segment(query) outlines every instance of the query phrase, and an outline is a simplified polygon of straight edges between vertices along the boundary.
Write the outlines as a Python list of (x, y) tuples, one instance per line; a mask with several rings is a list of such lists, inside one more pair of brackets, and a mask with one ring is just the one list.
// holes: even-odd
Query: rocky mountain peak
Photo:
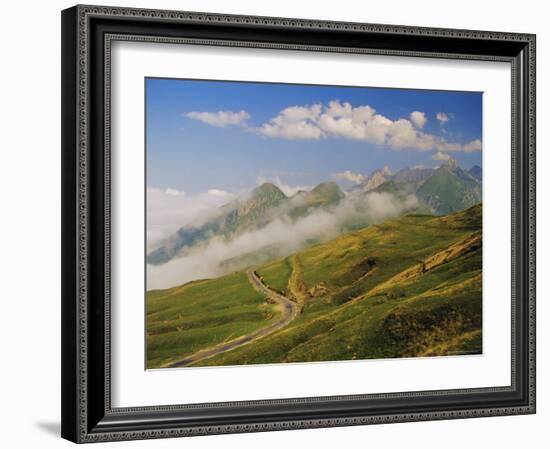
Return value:
[(317, 197), (330, 202), (338, 201), (345, 196), (337, 183), (331, 181), (329, 182), (324, 182), (319, 184), (314, 188), (310, 192), (311, 196)]
[(476, 165), (475, 165), (471, 167), (471, 169), (467, 172), (479, 181), (483, 180), (482, 179), (482, 169), (480, 166)]
[(266, 182), (255, 188), (252, 192), (252, 197), (262, 196), (267, 195), (273, 195), (282, 198), (286, 196), (277, 186), (270, 182)]
[(387, 177), (391, 176), (393, 174), (387, 165), (383, 167), (384, 168), (379, 171), (383, 172), (381, 173)]
[(458, 162), (455, 158), (451, 157), (445, 162), (444, 166), (450, 170), (451, 171), (455, 171), (459, 166)]
[(362, 186), (362, 190), (367, 191), (375, 189), (385, 182), (392, 174), (388, 166), (383, 167), (385, 168), (375, 170), (363, 181)]

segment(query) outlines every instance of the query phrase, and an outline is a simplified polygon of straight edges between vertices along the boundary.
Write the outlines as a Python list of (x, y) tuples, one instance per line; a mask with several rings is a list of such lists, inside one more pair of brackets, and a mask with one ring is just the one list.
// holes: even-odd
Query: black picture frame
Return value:
[[(62, 12), (62, 437), (78, 443), (243, 432), (247, 432), (535, 413), (535, 35), (524, 34), (294, 19), (228, 15), (78, 5)], [(126, 408), (111, 407), (110, 356), (110, 120), (109, 109), (110, 43), (116, 39), (163, 43), (191, 42), (201, 44), (282, 49), (501, 61), (510, 62), (512, 72), (512, 286), (511, 386), (460, 390), (411, 392), (222, 403)]]

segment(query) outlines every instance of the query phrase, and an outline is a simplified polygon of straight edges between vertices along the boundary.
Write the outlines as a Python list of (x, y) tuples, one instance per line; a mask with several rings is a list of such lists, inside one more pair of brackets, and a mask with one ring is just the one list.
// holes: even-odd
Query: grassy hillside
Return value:
[(147, 293), (147, 367), (152, 368), (161, 366), (207, 347), (232, 339), (270, 324), (278, 317), (279, 312), (275, 305), (267, 304), (263, 295), (254, 290), (244, 273), (235, 273), (216, 279), (191, 282), (182, 286), (166, 290), (151, 291)]
[[(265, 284), (300, 304), (301, 314), (283, 329), (231, 351), (200, 361), (196, 365), (220, 365), (379, 358), (481, 353), (481, 204), (459, 213), (440, 217), (418, 214), (405, 216), (343, 235), (331, 241), (316, 245), (283, 259), (260, 266), (256, 270)], [(251, 327), (264, 325), (276, 311), (264, 304), (261, 295), (247, 288), (245, 274), (236, 274), (160, 292), (151, 292), (148, 296), (149, 311), (158, 310), (148, 330), (150, 339), (155, 345), (151, 351), (153, 365), (174, 356), (195, 351), (217, 339), (246, 334)], [(172, 318), (176, 309), (198, 326), (190, 328), (196, 333), (195, 339), (186, 336), (187, 332), (165, 334), (161, 320)], [(177, 306), (172, 303), (169, 295), (174, 290), (178, 295)], [(220, 337), (225, 325), (232, 328)], [(191, 349), (186, 338), (190, 338), (194, 345)], [(204, 302), (211, 310), (201, 307)]]
[(481, 353), (481, 206), (476, 206), (464, 212), (444, 217), (408, 216), (342, 236), (334, 240), (299, 253), (303, 268), (304, 282), (308, 290), (324, 285), (327, 291), (323, 296), (311, 296), (299, 318), (293, 321), (286, 329), (242, 348), (202, 361), (197, 365), (212, 365), (337, 360)]
[(292, 272), (292, 267), (288, 258), (285, 259), (274, 261), (259, 267), (256, 271), (261, 277), (265, 284), (269, 286), (276, 291), (287, 294), (288, 290), (288, 282)]
[(481, 185), (474, 177), (469, 175), (458, 167), (450, 167), (447, 165), (443, 165), (428, 179), (421, 185), (417, 191), (418, 197), (429, 205), (439, 214), (446, 214), (464, 209), (481, 201), (482, 194), (481, 189)]

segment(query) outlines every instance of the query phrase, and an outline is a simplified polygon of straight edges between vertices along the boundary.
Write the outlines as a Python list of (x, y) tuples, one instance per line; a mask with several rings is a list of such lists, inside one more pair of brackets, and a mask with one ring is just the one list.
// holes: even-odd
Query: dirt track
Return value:
[(285, 296), (276, 292), (265, 285), (255, 272), (253, 268), (249, 268), (246, 273), (250, 282), (255, 289), (275, 302), (281, 307), (282, 315), (277, 321), (246, 335), (242, 336), (230, 341), (221, 343), (217, 345), (204, 349), (181, 360), (163, 366), (172, 368), (189, 366), (195, 363), (222, 353), (224, 353), (253, 342), (281, 329), (290, 323), (299, 314), (299, 308), (297, 304)]

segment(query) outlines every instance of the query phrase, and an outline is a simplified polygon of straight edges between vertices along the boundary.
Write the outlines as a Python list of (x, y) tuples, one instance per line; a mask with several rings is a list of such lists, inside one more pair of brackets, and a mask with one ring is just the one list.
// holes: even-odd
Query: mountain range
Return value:
[(345, 198), (345, 194), (335, 182), (326, 182), (318, 185), (310, 191), (299, 191), (295, 195), (288, 197), (274, 184), (266, 182), (253, 190), (247, 198), (233, 201), (220, 208), (220, 213), (200, 226), (186, 226), (179, 229), (176, 233), (165, 240), (161, 246), (148, 254), (147, 259), (148, 264), (157, 265), (167, 262), (182, 250), (206, 242), (215, 237), (230, 239), (239, 235), (246, 231), (253, 231), (264, 227), (282, 214), (287, 215), (294, 220), (308, 215), (314, 210), (321, 208), (327, 209), (337, 204)]
[[(262, 229), (283, 215), (294, 221), (306, 217), (319, 210), (333, 212), (337, 206), (349, 199), (352, 204), (358, 204), (360, 200), (372, 193), (389, 194), (403, 202), (412, 195), (417, 197), (416, 209), (439, 215), (451, 213), (465, 209), (481, 202), (482, 196), (481, 184), (482, 170), (479, 166), (474, 166), (468, 172), (461, 168), (455, 159), (451, 158), (438, 168), (415, 167), (402, 169), (393, 175), (387, 167), (373, 171), (369, 176), (364, 176), (362, 182), (345, 192), (334, 182), (324, 182), (308, 191), (302, 190), (291, 196), (287, 196), (273, 183), (265, 183), (254, 189), (248, 197), (233, 201), (221, 207), (218, 214), (198, 226), (184, 226), (147, 255), (147, 264), (160, 265), (166, 263), (182, 252), (208, 242), (215, 238), (230, 240), (246, 232)], [(363, 227), (368, 222), (360, 221)]]

